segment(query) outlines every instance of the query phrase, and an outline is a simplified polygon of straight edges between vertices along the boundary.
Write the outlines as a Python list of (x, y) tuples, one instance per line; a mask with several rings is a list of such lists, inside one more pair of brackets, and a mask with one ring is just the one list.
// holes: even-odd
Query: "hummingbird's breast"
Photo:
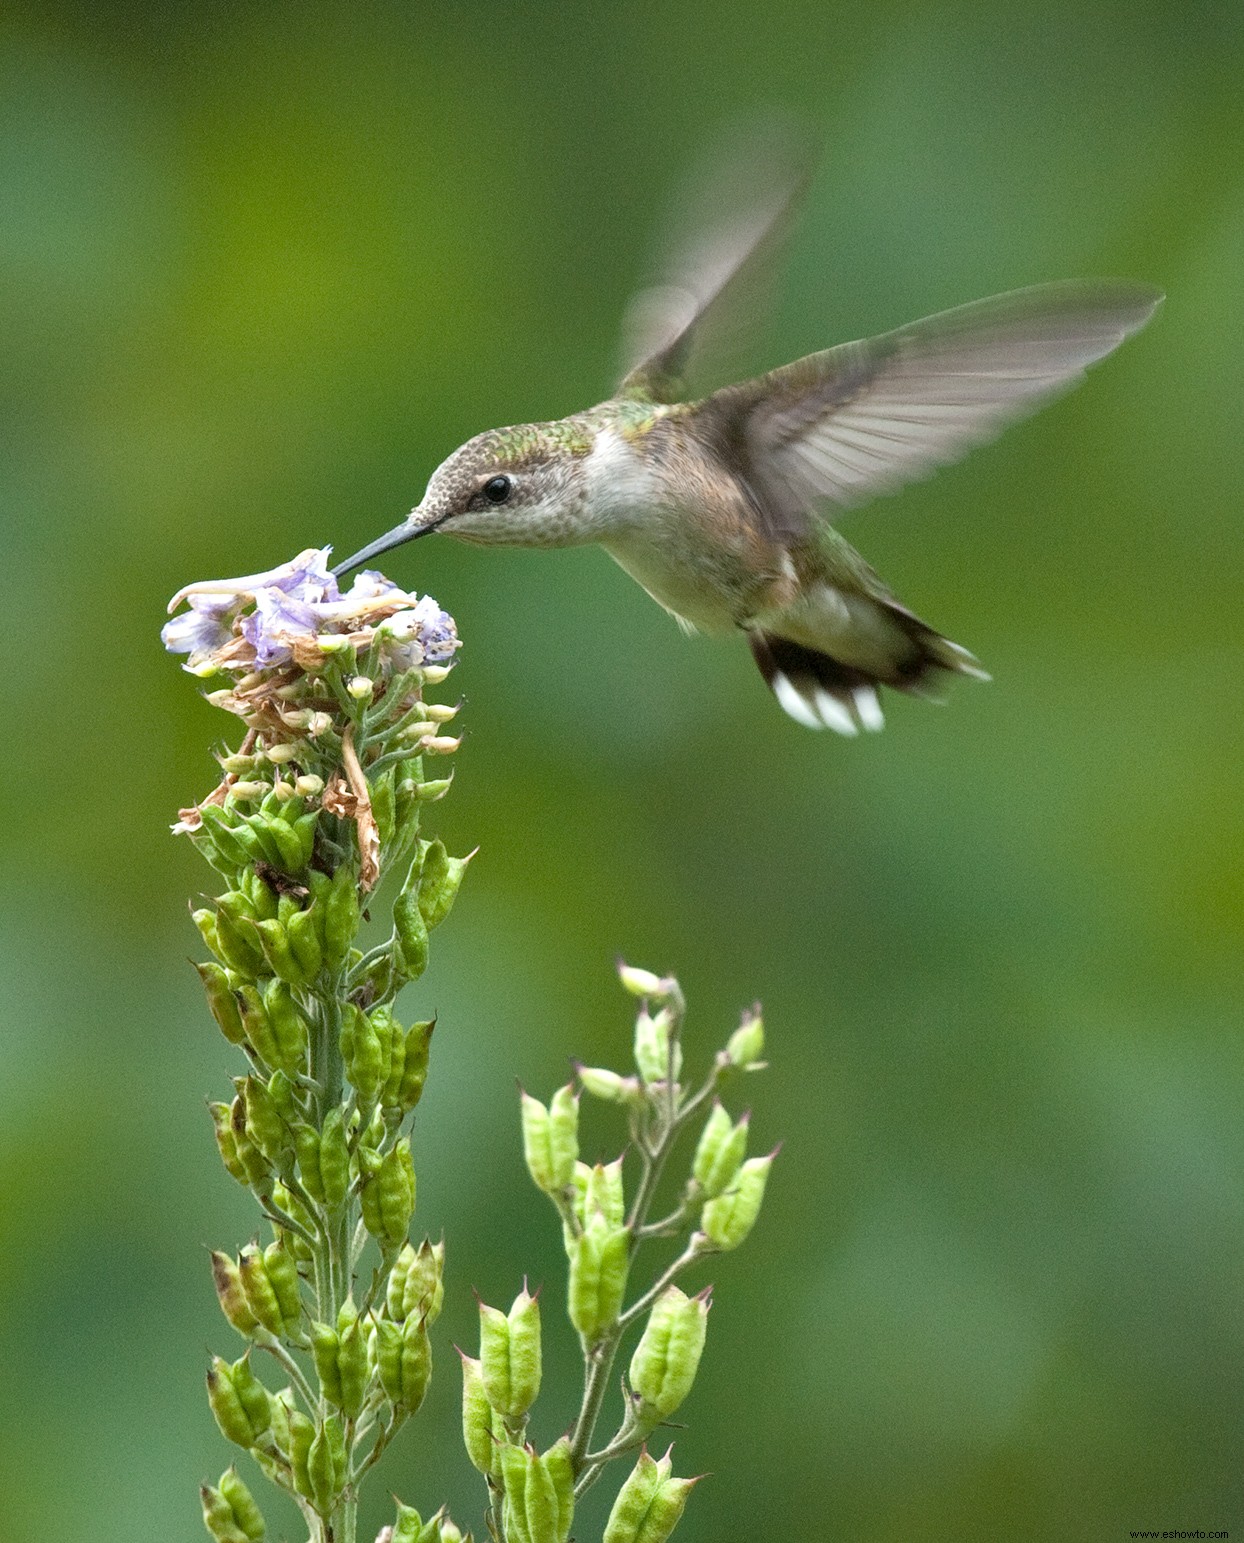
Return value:
[(661, 606), (700, 632), (727, 633), (753, 615), (789, 568), (789, 558), (761, 530), (746, 488), (676, 424), (667, 420), (647, 432), (641, 449), (610, 428), (602, 430), (586, 463), (589, 499), (606, 517), (600, 544)]

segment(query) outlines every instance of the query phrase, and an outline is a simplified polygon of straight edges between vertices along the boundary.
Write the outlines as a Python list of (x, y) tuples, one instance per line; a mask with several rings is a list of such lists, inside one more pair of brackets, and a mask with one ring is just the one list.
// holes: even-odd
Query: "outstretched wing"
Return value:
[(853, 505), (894, 490), (953, 461), (1080, 380), (1086, 367), (1109, 353), (1147, 321), (1163, 297), (1160, 290), (1124, 281), (1067, 281), (1016, 291), (943, 312), (886, 334), (818, 352), (750, 382), (718, 392), (702, 405), (720, 415), (774, 535), (794, 538), (805, 532), (818, 502)]
[(641, 291), (633, 298), (623, 323), (624, 374), (617, 393), (665, 403), (684, 399), (692, 371), (702, 375), (710, 352), (732, 352), (733, 335), (757, 326), (775, 257), (781, 250), (808, 181), (810, 157), (789, 132), (771, 124), (763, 134), (753, 129), (717, 148), (708, 167), (702, 166), (677, 200), (677, 230), (664, 238), (669, 254), (661, 264), (661, 281)]

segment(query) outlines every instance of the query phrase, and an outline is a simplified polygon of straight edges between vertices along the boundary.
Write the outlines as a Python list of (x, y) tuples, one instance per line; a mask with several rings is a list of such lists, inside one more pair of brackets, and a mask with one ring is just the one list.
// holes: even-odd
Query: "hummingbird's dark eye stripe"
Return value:
[(487, 500), (493, 504), (500, 504), (506, 501), (510, 494), (512, 486), (510, 478), (503, 475), (497, 475), (484, 484), (482, 491)]

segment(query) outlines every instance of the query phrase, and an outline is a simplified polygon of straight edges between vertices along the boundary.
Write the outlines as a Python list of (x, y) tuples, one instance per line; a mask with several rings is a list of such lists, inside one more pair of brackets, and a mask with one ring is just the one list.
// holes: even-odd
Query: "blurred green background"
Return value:
[[(520, 1167), (514, 1078), (547, 1095), (572, 1056), (621, 1063), (630, 1032), (613, 956), (680, 973), (691, 1002), (689, 1045), (707, 1055), (754, 997), (764, 999), (773, 1069), (754, 1086), (756, 1149), (785, 1140), (764, 1216), (744, 1255), (719, 1261), (708, 1354), (675, 1454), (680, 1473), (704, 1472), (680, 1539), (1008, 1540), (1127, 1537), (1127, 1528), (1241, 1528), (1244, 1079), (1241, 1066), (1241, 576), (1244, 572), (1244, 14), (1237, 4), (702, 0), (684, 4), (14, 4), (0, 20), (0, 514), (9, 656), (0, 1077), (0, 1464), (6, 1539), (200, 1538), (195, 1487), (229, 1461), (201, 1392), (205, 1350), (237, 1343), (217, 1315), (203, 1247), (244, 1242), (253, 1214), (217, 1164), (203, 1103), (233, 1068), (200, 1002), (186, 902), (209, 874), (167, 823), (211, 782), (210, 749), (226, 727), (157, 643), (165, 597), (188, 578), (260, 568), (325, 540), (347, 552), (403, 517), (441, 457), (482, 427), (565, 414), (608, 393), (617, 321), (672, 183), (733, 119), (774, 106), (797, 114), (825, 150), (759, 367), (1008, 287), (1077, 274), (1141, 277), (1169, 290), (1158, 320), (1071, 397), (938, 479), (851, 517), (845, 529), (914, 608), (980, 654), (996, 683), (957, 689), (946, 709), (891, 699), (886, 734), (854, 744), (799, 729), (771, 703), (744, 649), (689, 640), (600, 552), (493, 553), (433, 542), (393, 554), (388, 570), (453, 609), (467, 644), (454, 682), (468, 699), (456, 790), (435, 820), (453, 848), (483, 850), (408, 1012), (440, 1011), (433, 1075), (416, 1130), (421, 1225), (448, 1234), (450, 1287), (432, 1396), (376, 1485), (479, 1526), (479, 1486), (457, 1443), (455, 1341), (473, 1339), (472, 1288), (507, 1302), (525, 1273), (545, 1283), (551, 1390), (574, 1373), (557, 1231)], [(542, 1439), (572, 1413), (547, 1394)], [(599, 1503), (576, 1530), (599, 1537)]]

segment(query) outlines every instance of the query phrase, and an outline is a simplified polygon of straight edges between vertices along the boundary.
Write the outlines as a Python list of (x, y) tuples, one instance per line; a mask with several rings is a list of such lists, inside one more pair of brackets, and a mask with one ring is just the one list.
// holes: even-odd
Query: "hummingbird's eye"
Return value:
[(510, 477), (499, 475), (492, 478), (484, 484), (482, 491), (485, 497), (491, 504), (498, 505), (505, 502), (511, 493), (512, 485)]

